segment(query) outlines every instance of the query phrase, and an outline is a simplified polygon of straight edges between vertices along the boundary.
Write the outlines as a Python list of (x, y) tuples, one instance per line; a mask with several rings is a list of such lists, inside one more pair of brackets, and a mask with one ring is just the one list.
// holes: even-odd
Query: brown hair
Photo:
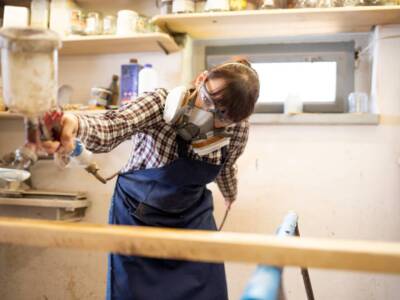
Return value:
[(210, 70), (207, 76), (207, 80), (214, 79), (223, 79), (226, 83), (223, 88), (209, 95), (218, 100), (216, 105), (220, 108), (226, 109), (227, 117), (234, 122), (239, 122), (249, 117), (253, 113), (256, 102), (258, 99), (260, 86), (257, 72), (252, 68), (250, 63), (245, 58), (238, 58), (232, 61), (222, 64), (215, 67)]

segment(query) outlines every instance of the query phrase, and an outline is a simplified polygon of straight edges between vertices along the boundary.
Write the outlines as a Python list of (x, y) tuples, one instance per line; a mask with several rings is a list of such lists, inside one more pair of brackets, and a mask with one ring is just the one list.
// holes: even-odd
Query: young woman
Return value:
[[(169, 99), (173, 93), (162, 89), (143, 95), (134, 101), (125, 105), (116, 111), (110, 111), (101, 116), (65, 114), (62, 121), (61, 145), (58, 151), (71, 152), (76, 137), (80, 138), (87, 148), (95, 153), (108, 152), (127, 139), (132, 139), (132, 152), (128, 162), (119, 175), (112, 200), (110, 211), (110, 224), (169, 227), (195, 229), (216, 230), (213, 214), (213, 202), (211, 192), (206, 188), (206, 184), (216, 181), (228, 206), (236, 199), (237, 185), (235, 162), (243, 152), (248, 138), (249, 126), (247, 119), (252, 113), (259, 94), (259, 83), (257, 74), (247, 61), (239, 61), (220, 65), (200, 74), (195, 83), (195, 89), (180, 94), (180, 104), (185, 108), (177, 111), (184, 114), (174, 118), (166, 116), (166, 105), (176, 106), (177, 99)], [(227, 291), (224, 264), (218, 264), (146, 258), (111, 254), (109, 260), (107, 299), (170, 300), (196, 300), (227, 299)], [(200, 151), (202, 141), (210, 136), (203, 131), (210, 131), (210, 119), (213, 134), (211, 140), (223, 132), (219, 137), (227, 141), (216, 148)], [(165, 122), (172, 119), (180, 119), (181, 123)], [(195, 119), (203, 120), (198, 123)]]

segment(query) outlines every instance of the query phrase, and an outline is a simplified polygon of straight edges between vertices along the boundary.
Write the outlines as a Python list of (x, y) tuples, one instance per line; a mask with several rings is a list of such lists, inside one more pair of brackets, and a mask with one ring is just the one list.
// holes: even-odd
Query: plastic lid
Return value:
[(152, 68), (152, 64), (146, 64), (145, 63), (144, 68)]
[(61, 47), (61, 40), (59, 36), (56, 32), (50, 30), (44, 29), (40, 29), (24, 27), (24, 28), (11, 27), (7, 27), (0, 30), (0, 47), (8, 49), (12, 51), (35, 52), (44, 52), (51, 51), (57, 49)]

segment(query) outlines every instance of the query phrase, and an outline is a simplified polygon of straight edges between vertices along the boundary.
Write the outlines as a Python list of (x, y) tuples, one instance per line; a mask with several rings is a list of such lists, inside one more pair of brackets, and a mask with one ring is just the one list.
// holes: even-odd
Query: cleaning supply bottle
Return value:
[(122, 105), (126, 103), (135, 99), (138, 95), (138, 90), (139, 72), (142, 68), (137, 59), (133, 58), (134, 59), (130, 59), (130, 64), (125, 64), (121, 66), (120, 87), (120, 104)]
[(138, 94), (140, 95), (145, 92), (151, 92), (155, 90), (158, 86), (158, 75), (156, 71), (154, 69), (151, 64), (145, 64), (143, 69), (139, 72), (139, 83)]

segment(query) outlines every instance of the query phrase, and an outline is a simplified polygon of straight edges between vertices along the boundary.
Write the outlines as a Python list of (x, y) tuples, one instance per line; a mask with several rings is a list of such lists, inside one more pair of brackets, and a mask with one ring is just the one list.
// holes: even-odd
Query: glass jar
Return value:
[(295, 6), (297, 8), (316, 8), (318, 6), (319, 2), (319, 0), (297, 0)]
[(71, 11), (71, 17), (70, 21), (71, 27), (71, 34), (81, 35), (85, 34), (85, 29), (86, 25), (85, 22), (85, 18), (84, 14), (82, 10), (77, 9)]
[(205, 11), (209, 12), (228, 11), (229, 11), (230, 7), (229, 4), (229, 0), (207, 0), (206, 6), (205, 7)]
[(172, 12), (172, 6), (173, 1), (171, 0), (157, 0), (156, 3), (157, 6), (160, 10), (160, 14), (162, 15), (171, 14)]
[(148, 17), (141, 15), (139, 15), (137, 21), (136, 27), (136, 31), (140, 33), (146, 33), (151, 32), (150, 27), (150, 21)]
[(108, 15), (104, 17), (103, 22), (103, 34), (107, 35), (111, 35), (116, 33), (116, 17), (112, 15)]
[(323, 8), (328, 8), (333, 7), (334, 3), (333, 5), (333, 0), (319, 0), (318, 5), (318, 7)]
[(207, 0), (196, 0), (195, 5), (195, 12), (201, 13), (205, 11), (205, 8)]
[(247, 6), (247, 0), (230, 0), (230, 10), (234, 10), (232, 11), (239, 10), (246, 10)]
[(86, 23), (86, 28), (85, 30), (86, 34), (91, 35), (97, 35), (102, 33), (102, 23), (101, 16), (99, 13), (95, 12), (89, 12), (87, 16)]
[(263, 9), (267, 9), (284, 8), (288, 8), (288, 1), (286, 0), (263, 0), (261, 8)]
[(269, 9), (276, 8), (275, 3), (275, 1), (273, 0), (263, 0), (263, 2), (261, 8), (264, 9)]
[(193, 13), (195, 10), (195, 0), (173, 0), (172, 8), (172, 12), (175, 13)]
[(383, 5), (385, 1), (383, 0), (358, 0), (357, 3), (357, 5), (366, 6), (376, 6)]
[(247, 8), (245, 9), (250, 10), (257, 10), (259, 7), (262, 1), (256, 0), (247, 0)]

